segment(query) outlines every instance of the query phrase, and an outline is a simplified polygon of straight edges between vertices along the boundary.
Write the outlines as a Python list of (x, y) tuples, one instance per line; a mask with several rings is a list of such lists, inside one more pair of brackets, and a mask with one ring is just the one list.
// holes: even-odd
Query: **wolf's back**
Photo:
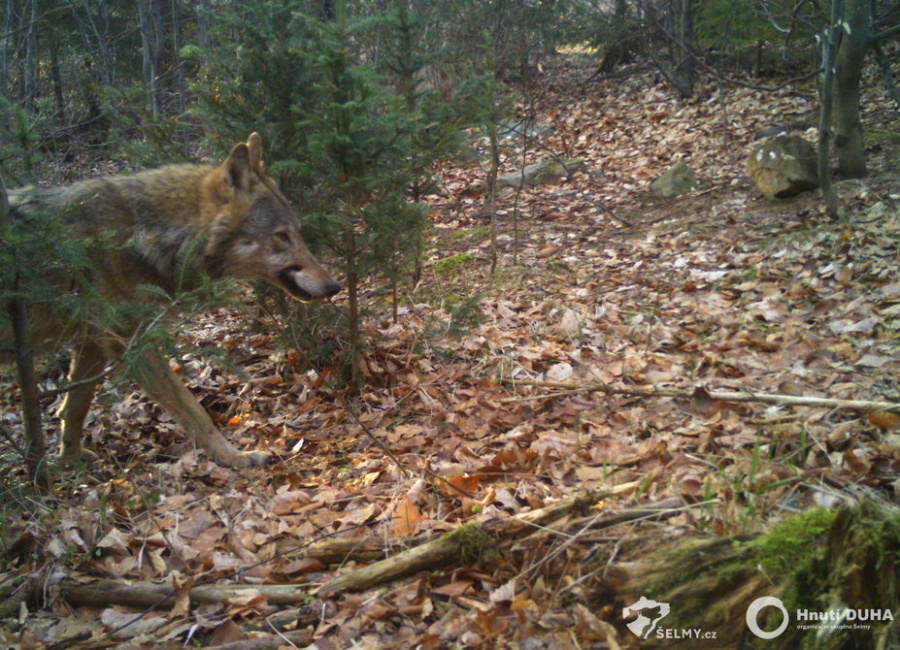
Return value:
[(86, 180), (63, 186), (29, 186), (9, 191), (12, 218), (40, 214), (57, 215), (66, 226), (75, 227), (78, 231), (89, 233), (100, 228), (126, 232), (134, 228), (152, 228), (159, 225), (191, 224), (200, 227), (199, 219), (202, 183), (213, 167), (202, 165), (185, 164), (167, 166), (130, 175), (109, 177)]

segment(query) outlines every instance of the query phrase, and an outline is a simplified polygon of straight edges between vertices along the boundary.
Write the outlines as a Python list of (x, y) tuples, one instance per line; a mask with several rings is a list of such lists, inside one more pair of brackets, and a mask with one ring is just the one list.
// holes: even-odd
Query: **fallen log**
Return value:
[[(641, 635), (643, 648), (663, 647), (681, 650), (762, 647), (783, 650), (814, 647), (818, 650), (851, 648), (884, 650), (895, 646), (900, 633), (893, 619), (900, 606), (900, 561), (895, 550), (900, 546), (900, 509), (890, 505), (870, 501), (837, 510), (814, 509), (786, 518), (766, 534), (743, 538), (695, 538), (662, 543), (650, 550), (643, 546), (635, 556), (606, 566), (605, 575), (594, 596), (600, 602), (619, 603), (638, 616), (625, 633), (636, 642)], [(623, 608), (616, 607), (613, 622), (623, 625)], [(688, 636), (686, 631), (697, 631), (698, 636)]]
[[(456, 562), (462, 565), (474, 563), (499, 547), (532, 534), (557, 534), (576, 525), (581, 532), (611, 527), (626, 522), (649, 518), (663, 518), (701, 504), (685, 506), (680, 499), (670, 499), (637, 507), (611, 511), (601, 511), (588, 516), (574, 517), (586, 512), (617, 491), (591, 492), (565, 499), (555, 504), (508, 518), (467, 525), (394, 556), (339, 576), (313, 591), (308, 583), (293, 585), (226, 584), (207, 584), (190, 586), (186, 596), (192, 604), (215, 604), (247, 596), (248, 592), (258, 593), (269, 605), (284, 606), (307, 603), (311, 596), (332, 597), (346, 591), (364, 590), (430, 569)], [(68, 579), (59, 584), (59, 593), (69, 605), (102, 607), (114, 605), (148, 609), (171, 609), (175, 604), (177, 587), (170, 583), (105, 579), (85, 581)], [(18, 591), (17, 602), (37, 595), (37, 584), (33, 590)]]
[(331, 539), (312, 544), (295, 555), (308, 560), (317, 560), (326, 565), (342, 563), (352, 560), (359, 562), (371, 562), (379, 560), (408, 548), (408, 544), (403, 544), (398, 541), (368, 540), (352, 540)]
[[(89, 582), (67, 580), (61, 583), (61, 596), (72, 606), (103, 606), (116, 605), (140, 608), (168, 608), (174, 603), (175, 589), (172, 584), (143, 581), (101, 579)], [(247, 591), (257, 591), (270, 605), (292, 605), (304, 602), (309, 596), (308, 585), (213, 584), (195, 586), (190, 588), (189, 597), (191, 602), (201, 604), (215, 604), (246, 595)]]
[(472, 564), (486, 553), (493, 552), (498, 540), (513, 540), (572, 513), (583, 511), (603, 499), (606, 495), (595, 493), (588, 493), (566, 499), (550, 506), (505, 519), (488, 522), (482, 525), (469, 524), (400, 554), (337, 577), (320, 587), (314, 594), (321, 597), (329, 597), (348, 590), (360, 591), (429, 569), (442, 566), (456, 560), (464, 564)]

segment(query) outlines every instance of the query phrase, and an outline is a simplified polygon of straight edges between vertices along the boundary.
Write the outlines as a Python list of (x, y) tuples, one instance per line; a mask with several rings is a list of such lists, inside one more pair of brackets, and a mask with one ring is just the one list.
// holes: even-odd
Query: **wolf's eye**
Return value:
[(239, 251), (243, 252), (257, 248), (257, 242), (251, 238), (246, 236), (242, 236), (238, 238), (235, 244), (235, 249)]
[(289, 246), (293, 244), (291, 237), (286, 231), (280, 231), (275, 234), (276, 240), (280, 243)]

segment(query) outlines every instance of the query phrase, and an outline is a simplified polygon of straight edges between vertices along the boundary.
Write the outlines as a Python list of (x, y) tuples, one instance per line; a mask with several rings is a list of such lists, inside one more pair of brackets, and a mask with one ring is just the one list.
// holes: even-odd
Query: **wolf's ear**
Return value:
[(249, 157), (251, 169), (261, 176), (262, 172), (262, 141), (260, 136), (257, 132), (253, 132), (249, 137), (247, 143), (249, 151)]
[(224, 164), (224, 182), (236, 192), (246, 192), (250, 190), (253, 181), (252, 176), (251, 154), (250, 147), (245, 143), (240, 143), (233, 148), (228, 158)]

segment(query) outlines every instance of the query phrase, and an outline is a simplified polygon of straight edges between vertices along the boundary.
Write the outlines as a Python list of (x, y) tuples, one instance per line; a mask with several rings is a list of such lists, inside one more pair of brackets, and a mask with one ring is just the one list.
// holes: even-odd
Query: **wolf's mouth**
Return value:
[(281, 287), (290, 295), (295, 299), (303, 303), (309, 303), (316, 298), (302, 287), (300, 283), (302, 268), (297, 266), (287, 268), (280, 272), (278, 277)]

